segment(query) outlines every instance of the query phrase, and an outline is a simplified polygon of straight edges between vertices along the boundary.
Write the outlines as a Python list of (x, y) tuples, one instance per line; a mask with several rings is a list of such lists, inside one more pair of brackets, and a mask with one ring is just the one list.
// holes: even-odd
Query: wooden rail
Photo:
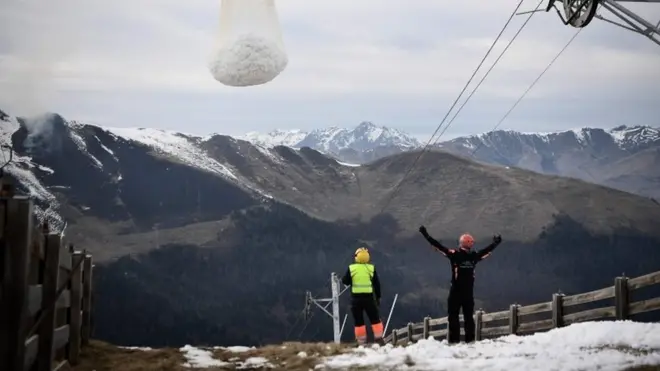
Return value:
[[(626, 320), (632, 315), (660, 310), (660, 297), (635, 302), (631, 302), (629, 293), (634, 290), (654, 285), (660, 284), (660, 271), (634, 278), (616, 277), (613, 286), (589, 292), (567, 296), (561, 293), (553, 294), (551, 301), (524, 306), (513, 304), (507, 310), (491, 313), (487, 313), (481, 310), (476, 311), (474, 315), (476, 340), (501, 336), (511, 334), (530, 334), (535, 332), (548, 330), (578, 322), (607, 319)], [(427, 317), (420, 323), (409, 323), (406, 327), (394, 330), (384, 339), (386, 343), (401, 345), (430, 337), (448, 337), (447, 322), (447, 317), (439, 318), (431, 318)], [(565, 314), (569, 308), (606, 299), (613, 299), (612, 305)], [(545, 318), (530, 321), (529, 316), (540, 315)], [(506, 319), (507, 323), (493, 326), (486, 326)], [(463, 320), (461, 314), (461, 334), (463, 334)]]
[(0, 198), (0, 285), (0, 371), (43, 371), (62, 370), (67, 364), (76, 365), (79, 361), (81, 347), (88, 343), (91, 335), (92, 257), (84, 252), (74, 250), (72, 245), (65, 247), (59, 234), (50, 234), (47, 226), (36, 227), (32, 200), (26, 197), (16, 196)]

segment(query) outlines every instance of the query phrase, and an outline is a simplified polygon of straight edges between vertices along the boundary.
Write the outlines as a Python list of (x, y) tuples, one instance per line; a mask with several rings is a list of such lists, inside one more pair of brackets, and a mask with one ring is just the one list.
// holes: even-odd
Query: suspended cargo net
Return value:
[(288, 59), (284, 45), (282, 32), (275, 6), (275, 0), (221, 0), (219, 27), (214, 49), (209, 64), (210, 72), (216, 80), (225, 85), (236, 87), (252, 86), (268, 83), (277, 77), (287, 67)]

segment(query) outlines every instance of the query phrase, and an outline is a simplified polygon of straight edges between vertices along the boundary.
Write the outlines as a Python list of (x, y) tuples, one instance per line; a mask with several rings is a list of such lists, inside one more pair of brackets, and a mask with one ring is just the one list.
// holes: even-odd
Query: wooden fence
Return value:
[(81, 347), (89, 343), (92, 329), (92, 257), (84, 252), (73, 250), (73, 246), (65, 247), (59, 234), (49, 233), (47, 225), (36, 227), (32, 200), (22, 196), (0, 198), (0, 282), (0, 371), (46, 371), (59, 370), (68, 364), (74, 365), (79, 362)]
[[(524, 306), (514, 304), (507, 310), (491, 313), (487, 313), (481, 310), (475, 312), (474, 316), (476, 340), (491, 338), (512, 334), (524, 335), (585, 321), (609, 319), (626, 320), (632, 315), (660, 310), (660, 297), (634, 302), (630, 302), (630, 291), (654, 285), (660, 284), (660, 270), (637, 278), (617, 277), (613, 286), (589, 292), (567, 296), (561, 293), (553, 294), (551, 301)], [(394, 330), (385, 338), (385, 342), (397, 345), (409, 343), (432, 336), (436, 338), (448, 336), (447, 323), (447, 317), (439, 318), (431, 318), (427, 317), (420, 323), (409, 323), (406, 327)], [(567, 314), (572, 309), (580, 305), (601, 301), (607, 299), (613, 299), (613, 305), (577, 311)], [(461, 333), (463, 336), (463, 320), (461, 314)], [(505, 322), (496, 325), (497, 322)]]

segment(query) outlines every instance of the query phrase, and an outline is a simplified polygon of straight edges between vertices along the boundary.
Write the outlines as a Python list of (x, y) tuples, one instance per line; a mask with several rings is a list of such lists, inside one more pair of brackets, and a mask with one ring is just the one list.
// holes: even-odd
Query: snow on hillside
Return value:
[[(218, 175), (236, 183), (237, 185), (242, 186), (255, 192), (266, 198), (272, 199), (272, 196), (234, 173), (230, 166), (221, 163), (213, 158), (199, 146), (204, 138), (194, 136), (166, 130), (143, 128), (133, 128), (99, 127), (112, 135), (116, 138), (121, 138), (128, 141), (133, 141), (147, 146), (186, 165)], [(270, 158), (274, 158), (274, 153), (267, 153)]]
[(238, 180), (237, 176), (226, 166), (211, 158), (191, 141), (192, 138), (185, 136), (180, 133), (156, 129), (140, 128), (117, 128), (103, 127), (103, 129), (114, 135), (114, 136), (144, 144), (164, 154), (172, 156), (186, 164), (197, 168), (224, 176), (234, 180)]
[(623, 126), (618, 127), (610, 130), (609, 133), (614, 139), (616, 143), (623, 148), (627, 148), (633, 146), (637, 146), (660, 141), (660, 129), (644, 126), (635, 126), (631, 127)]
[[(62, 218), (57, 212), (59, 205), (56, 198), (39, 180), (34, 173), (36, 171), (52, 173), (52, 169), (33, 163), (29, 156), (21, 156), (6, 148), (2, 148), (0, 158), (0, 166), (5, 164), (11, 158), (11, 163), (7, 164), (4, 170), (22, 184), (32, 197), (41, 202), (42, 205), (50, 205), (46, 208), (42, 208), (39, 204), (35, 205), (35, 211), (37, 218), (41, 221), (48, 219), (53, 230), (61, 230), (65, 224)], [(19, 123), (15, 118), (8, 116), (0, 117), (0, 146), (11, 146), (11, 135), (19, 128)]]
[(274, 130), (266, 134), (264, 134), (257, 132), (249, 132), (242, 136), (237, 137), (237, 139), (245, 140), (254, 144), (263, 146), (268, 148), (280, 145), (291, 147), (295, 147), (309, 134), (300, 130), (291, 130), (287, 131), (279, 130)]
[[(199, 348), (187, 345), (179, 350), (187, 361), (182, 366), (191, 368), (236, 369), (246, 368), (259, 369), (284, 368), (312, 360), (309, 369), (324, 370), (442, 370), (544, 371), (557, 370), (566, 371), (577, 370), (624, 370), (639, 366), (660, 366), (660, 323), (641, 323), (629, 321), (604, 321), (580, 323), (542, 333), (525, 336), (510, 335), (491, 340), (485, 340), (470, 344), (447, 345), (446, 340), (438, 341), (431, 337), (406, 346), (394, 347), (390, 344), (383, 346), (375, 345), (344, 349), (338, 353), (329, 352), (325, 357), (317, 353), (318, 348), (312, 352), (294, 350), (293, 358), (284, 356), (288, 345), (276, 346), (280, 348), (280, 353), (271, 349), (260, 353), (260, 348), (232, 347)], [(329, 344), (325, 348), (330, 349), (333, 345)], [(306, 345), (297, 345), (301, 349)]]
[(568, 137), (572, 137), (580, 145), (585, 146), (592, 142), (593, 135), (597, 132), (604, 133), (609, 136), (613, 143), (623, 149), (639, 147), (652, 143), (660, 143), (660, 129), (654, 128), (647, 126), (620, 126), (612, 129), (591, 128), (587, 127), (553, 132), (524, 132), (509, 130), (501, 130), (456, 138), (446, 142), (441, 142), (438, 146), (443, 147), (450, 143), (459, 143), (464, 147), (468, 149), (473, 149), (480, 145), (491, 146), (495, 145), (494, 141), (501, 141), (506, 138), (513, 139), (526, 143), (538, 143), (551, 144), (558, 140)]

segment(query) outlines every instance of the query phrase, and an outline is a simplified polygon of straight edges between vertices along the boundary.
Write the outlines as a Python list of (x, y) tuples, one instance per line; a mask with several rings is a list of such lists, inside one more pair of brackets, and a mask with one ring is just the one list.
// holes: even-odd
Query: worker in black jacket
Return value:
[(342, 281), (346, 286), (351, 286), (351, 310), (354, 321), (354, 332), (358, 344), (362, 344), (366, 343), (367, 337), (366, 326), (364, 321), (363, 312), (366, 312), (370, 322), (375, 342), (381, 342), (383, 335), (383, 325), (380, 318), (379, 310), (381, 294), (381, 289), (379, 279), (374, 265), (369, 263), (370, 259), (370, 254), (366, 248), (362, 247), (356, 250), (354, 255), (355, 263), (350, 265), (345, 275), (343, 276)]
[(450, 260), (452, 272), (451, 286), (448, 298), (448, 343), (456, 343), (460, 342), (460, 330), (459, 313), (462, 308), (464, 320), (465, 342), (471, 342), (475, 341), (475, 327), (473, 315), (474, 309), (474, 297), (473, 292), (475, 276), (474, 272), (476, 264), (490, 255), (493, 250), (501, 243), (502, 239), (500, 235), (494, 236), (492, 243), (482, 250), (473, 251), (474, 239), (470, 234), (463, 234), (459, 239), (459, 247), (455, 249), (449, 249), (430, 236), (425, 227), (421, 226), (419, 230), (427, 241)]

